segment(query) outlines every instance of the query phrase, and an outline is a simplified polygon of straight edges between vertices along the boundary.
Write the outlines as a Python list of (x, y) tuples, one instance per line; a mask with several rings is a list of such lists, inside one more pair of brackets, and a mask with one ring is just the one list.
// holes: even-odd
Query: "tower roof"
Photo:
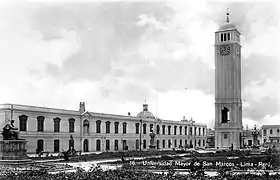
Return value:
[(226, 16), (226, 23), (220, 27), (218, 31), (222, 31), (227, 30), (236, 29), (235, 25), (230, 22), (229, 14), (227, 11)]

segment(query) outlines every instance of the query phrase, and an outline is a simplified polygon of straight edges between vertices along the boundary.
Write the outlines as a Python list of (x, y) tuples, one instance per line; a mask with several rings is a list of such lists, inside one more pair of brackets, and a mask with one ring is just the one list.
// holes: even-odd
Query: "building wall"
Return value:
[(262, 128), (262, 143), (271, 142), (280, 143), (280, 125), (263, 125)]
[[(80, 115), (84, 112), (77, 111), (58, 109), (19, 105), (13, 105), (12, 115), (15, 120), (15, 127), (20, 128), (20, 116), (24, 115), (27, 116), (26, 125), (26, 131), (19, 130), (20, 137), (25, 139), (28, 141), (26, 146), (27, 152), (32, 153), (36, 151), (39, 139), (43, 140), (43, 151), (48, 152), (54, 152), (54, 140), (59, 140), (59, 151), (64, 150), (68, 150), (70, 135), (72, 135), (75, 143), (74, 148), (79, 151), (85, 151), (84, 146), (85, 139), (88, 141), (88, 151), (97, 151), (97, 140), (100, 140), (100, 151), (106, 151), (106, 140), (109, 140), (110, 147), (109, 151), (115, 150), (114, 146), (115, 140), (118, 140), (118, 150), (123, 150), (123, 140), (125, 140), (129, 150), (136, 149), (136, 140), (140, 140), (140, 128), (138, 134), (136, 134), (136, 122), (140, 124), (140, 118), (129, 116), (113, 115), (111, 114), (87, 113)], [(142, 125), (147, 124), (146, 134), (143, 134), (143, 127), (141, 132), (142, 150), (143, 148), (143, 140), (146, 140), (146, 150), (150, 144), (150, 125), (153, 124), (154, 133), (156, 134), (155, 141), (159, 140), (159, 149), (166, 149), (178, 148), (180, 144), (180, 139), (182, 142), (182, 146), (192, 143), (195, 147), (206, 147), (206, 133), (207, 129), (205, 124), (198, 124), (191, 121), (173, 121), (153, 119), (142, 119)], [(0, 123), (3, 127), (6, 122), (11, 119), (11, 114), (10, 105), (0, 105)], [(37, 117), (40, 116), (44, 116), (44, 132), (38, 132), (38, 124)], [(54, 118), (58, 118), (60, 118), (60, 128), (59, 132), (54, 132)], [(75, 119), (74, 132), (69, 132), (69, 119), (71, 118)], [(85, 120), (89, 120), (89, 130), (87, 134), (86, 129), (83, 124)], [(101, 121), (101, 132), (97, 134), (97, 121)], [(106, 122), (110, 121), (110, 133), (106, 133)], [(119, 122), (118, 133), (115, 133), (115, 122)], [(126, 134), (123, 133), (123, 123), (127, 123)], [(160, 131), (157, 135), (156, 129), (157, 124), (160, 126)], [(165, 136), (162, 132), (162, 125), (165, 125)], [(168, 136), (168, 126), (171, 126), (171, 134)], [(176, 136), (174, 133), (174, 126), (177, 126)], [(172, 145), (168, 148), (168, 140), (170, 140)], [(182, 126), (182, 133), (180, 136), (180, 126)], [(185, 125), (187, 128), (187, 135), (185, 135)], [(165, 148), (162, 145), (163, 140), (165, 140)], [(193, 132), (190, 136), (190, 131), (191, 127)], [(201, 144), (198, 143), (200, 139)], [(199, 127), (201, 132), (199, 133)]]

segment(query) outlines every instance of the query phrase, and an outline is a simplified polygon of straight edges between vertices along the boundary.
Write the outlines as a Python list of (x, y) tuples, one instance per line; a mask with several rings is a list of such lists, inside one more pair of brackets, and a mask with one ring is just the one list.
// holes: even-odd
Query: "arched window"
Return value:
[(182, 139), (180, 139), (180, 147), (182, 147)]
[(45, 117), (43, 116), (38, 116), (37, 119), (37, 131), (39, 132), (43, 132), (44, 130), (44, 123)]
[(110, 140), (107, 139), (106, 142), (106, 151), (110, 151)]
[(181, 127), (180, 125), (179, 130), (180, 135), (182, 135), (182, 125)]
[(168, 135), (171, 135), (171, 126), (168, 126)]
[(267, 133), (266, 129), (264, 129), (263, 132), (264, 135), (268, 134)]
[(279, 133), (280, 131), (279, 129), (277, 129), (277, 133)]
[(197, 133), (197, 127), (194, 127), (194, 134), (196, 137)]
[(228, 40), (230, 40), (230, 33), (227, 33), (228, 37)]
[(43, 139), (39, 139), (38, 141), (37, 139), (37, 151), (39, 152), (44, 151), (44, 140)]
[(168, 141), (168, 148), (172, 148), (171, 147), (172, 144), (170, 138)]
[(136, 123), (135, 126), (136, 130), (135, 128), (136, 131), (136, 134), (139, 134), (139, 123)]
[(75, 126), (75, 119), (74, 118), (70, 118), (69, 121), (69, 132), (74, 132)]
[(89, 133), (89, 121), (87, 119), (83, 121), (84, 134), (85, 133)]
[(110, 133), (110, 126), (111, 122), (109, 121), (107, 121), (106, 124), (106, 133)]
[(187, 139), (185, 139), (185, 146), (189, 145), (187, 143)]
[(55, 139), (54, 142), (54, 150), (55, 154), (57, 151), (58, 153), (60, 148), (59, 147), (60, 141), (58, 139)]
[(162, 135), (165, 135), (165, 125), (162, 125)]
[(146, 139), (144, 139), (143, 142), (143, 149), (146, 149)]
[(114, 144), (114, 148), (116, 152), (118, 149), (118, 140), (115, 140)]
[(89, 152), (89, 143), (87, 139), (85, 139), (83, 143), (83, 148), (84, 152)]
[(98, 120), (96, 122), (96, 133), (101, 133), (101, 122), (102, 121)]
[(205, 136), (205, 128), (203, 128), (203, 136)]
[(185, 135), (187, 135), (187, 126), (185, 126)]
[(205, 140), (203, 140), (203, 146), (205, 146)]
[(193, 130), (192, 132), (193, 128), (194, 127), (191, 127), (189, 128), (190, 132), (189, 134), (192, 136), (193, 134)]
[(153, 130), (153, 124), (150, 124), (150, 132), (154, 131)]
[(174, 135), (176, 135), (177, 130), (177, 126), (174, 126)]
[(156, 130), (157, 134), (160, 134), (160, 127), (161, 126), (157, 125), (157, 132)]
[(223, 42), (223, 34), (219, 34), (221, 35), (221, 42)]
[(139, 140), (137, 138), (136, 143), (136, 150), (140, 149), (139, 148)]
[(115, 134), (118, 134), (118, 130), (119, 122), (116, 122), (114, 123), (115, 127)]
[(101, 141), (102, 140), (98, 139), (96, 141), (96, 151), (101, 151)]
[(127, 123), (125, 121), (123, 124), (123, 134), (126, 134), (127, 130)]
[(227, 41), (226, 33), (224, 33), (224, 41)]
[(177, 147), (177, 140), (174, 140), (174, 147)]
[(74, 148), (75, 147), (74, 144), (74, 140), (72, 135), (70, 135), (69, 144), (69, 150), (71, 146), (72, 147)]
[(128, 149), (127, 144), (126, 140), (122, 140), (123, 144), (123, 150), (128, 150), (127, 147)]
[(165, 140), (162, 140), (162, 148), (165, 148)]
[(201, 136), (201, 128), (199, 126), (199, 136)]
[(143, 124), (143, 134), (147, 134), (146, 133), (147, 124)]
[(54, 123), (54, 132), (60, 132), (60, 122), (62, 120), (58, 117), (57, 117), (53, 119)]
[(157, 140), (157, 149), (160, 149), (160, 142), (161, 141)]
[(28, 116), (24, 115), (20, 115), (22, 116), (19, 116), (20, 125), (19, 130), (22, 131), (27, 131), (27, 122)]
[(270, 129), (270, 134), (273, 134), (273, 129)]

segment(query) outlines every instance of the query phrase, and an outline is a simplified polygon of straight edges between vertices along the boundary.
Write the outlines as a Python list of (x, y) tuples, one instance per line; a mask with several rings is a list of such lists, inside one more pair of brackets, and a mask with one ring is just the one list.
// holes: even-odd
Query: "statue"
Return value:
[(150, 139), (151, 137), (150, 142), (149, 149), (151, 150), (155, 150), (156, 147), (155, 142), (155, 138), (156, 134), (152, 131), (150, 133)]
[(154, 142), (155, 136), (156, 136), (154, 132), (152, 131), (150, 134), (151, 140), (150, 141), (150, 145), (154, 145), (155, 141)]
[(18, 135), (19, 133), (17, 132), (18, 128), (15, 128), (14, 125), (14, 120), (12, 120), (11, 119), (10, 124), (6, 124), (3, 129), (2, 136), (3, 134), (3, 140), (21, 140), (23, 139), (19, 139), (19, 135)]

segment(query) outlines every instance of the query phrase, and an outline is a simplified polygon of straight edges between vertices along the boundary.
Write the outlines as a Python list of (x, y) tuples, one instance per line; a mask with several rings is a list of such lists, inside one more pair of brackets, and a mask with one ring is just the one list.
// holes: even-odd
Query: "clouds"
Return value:
[(0, 79), (0, 101), (23, 104), (40, 105), (70, 109), (77, 109), (78, 101), (86, 101), (87, 110), (108, 113), (125, 114), (129, 111), (135, 116), (141, 109), (145, 99), (149, 104), (149, 109), (160, 117), (169, 119), (178, 120), (183, 116), (191, 117), (198, 122), (206, 122), (213, 127), (214, 113), (214, 33), (225, 21), (225, 9), (230, 6), (231, 20), (242, 33), (243, 90), (244, 102), (244, 124), (253, 122), (260, 123), (267, 119), (271, 122), (279, 117), (279, 58), (277, 53), (279, 45), (279, 27), (277, 5), (273, 3), (235, 3), (227, 4), (202, 1), (179, 1), (131, 2), (103, 2), (99, 1), (82, 3), (77, 2), (67, 3), (23, 3), (17, 6), (9, 5), (3, 6), (1, 10), (0, 39), (0, 64), (2, 69)]

